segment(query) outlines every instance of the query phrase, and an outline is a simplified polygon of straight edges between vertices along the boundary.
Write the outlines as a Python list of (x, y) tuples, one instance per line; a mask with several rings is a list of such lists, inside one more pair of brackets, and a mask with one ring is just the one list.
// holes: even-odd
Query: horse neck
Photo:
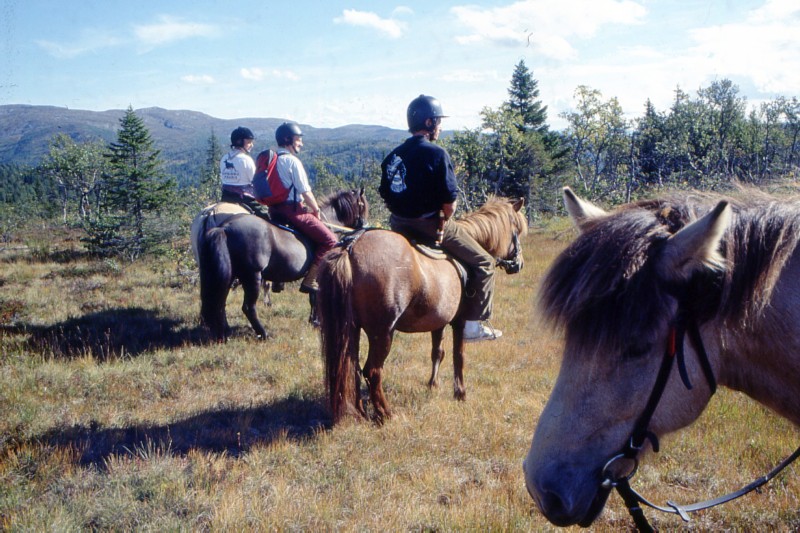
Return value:
[(759, 319), (749, 326), (728, 324), (716, 320), (702, 329), (703, 338), (711, 340), (710, 351), (715, 351), (718, 380), (721, 385), (742, 392), (800, 426), (800, 325), (800, 313), (787, 307), (779, 293), (774, 302), (775, 308), (771, 308)]
[[(719, 316), (702, 328), (703, 338), (713, 342), (718, 359), (717, 364), (720, 384), (742, 392), (800, 425), (800, 339), (800, 249), (795, 249), (778, 276), (766, 302), (760, 308), (743, 315)], [(756, 296), (743, 295), (742, 299), (762, 297), (765, 291), (760, 291)]]
[(500, 251), (496, 248), (501, 248), (498, 244), (501, 239), (497, 239), (493, 232), (498, 230), (491, 226), (485, 221), (481, 222), (468, 218), (455, 221), (459, 226), (483, 248), (490, 254), (494, 256), (498, 256)]

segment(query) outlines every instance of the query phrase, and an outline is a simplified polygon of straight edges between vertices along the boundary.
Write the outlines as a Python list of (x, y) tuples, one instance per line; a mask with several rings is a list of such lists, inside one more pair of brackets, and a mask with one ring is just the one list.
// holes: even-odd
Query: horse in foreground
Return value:
[[(464, 350), (463, 333), (465, 322), (459, 315), (462, 283), (457, 267), (449, 260), (432, 258), (422, 254), (401, 234), (385, 230), (367, 231), (353, 242), (328, 253), (321, 264), (319, 276), (318, 312), (321, 324), (322, 351), (325, 364), (326, 384), (334, 422), (349, 414), (367, 418), (360, 395), (361, 375), (366, 379), (377, 422), (381, 422), (392, 415), (382, 390), (382, 368), (390, 351), (395, 330), (409, 333), (432, 332), (432, 370), (428, 386), (438, 385), (438, 371), (445, 354), (442, 344), (445, 325), (452, 325), (453, 337), (454, 392), (456, 399), (465, 399), (466, 391), (463, 378)], [(523, 261), (518, 237), (527, 232), (527, 222), (521, 210), (524, 201), (493, 198), (478, 210), (456, 221), (509, 272), (519, 271)], [(366, 333), (369, 343), (368, 355), (363, 370), (359, 370), (359, 340), (361, 329)]]
[[(541, 284), (539, 304), (545, 318), (565, 332), (565, 346), (560, 372), (550, 397), (540, 417), (524, 466), (527, 489), (544, 515), (556, 526), (590, 525), (601, 512), (612, 487), (618, 489), (640, 529), (646, 529), (640, 503), (650, 504), (633, 492), (628, 483), (646, 447), (658, 452), (658, 437), (691, 424), (703, 412), (718, 383), (744, 393), (796, 424), (800, 422), (800, 201), (778, 200), (755, 193), (745, 201), (691, 193), (626, 205), (608, 213), (564, 190), (565, 205), (580, 235), (554, 262)], [(671, 503), (672, 508), (653, 507), (682, 515), (711, 505), (681, 507)]]
[[(198, 229), (196, 246), (200, 273), (201, 317), (217, 340), (223, 340), (227, 337), (228, 326), (225, 308), (228, 295), (234, 280), (239, 279), (244, 293), (242, 309), (259, 338), (265, 339), (268, 335), (257, 314), (256, 306), (263, 281), (284, 282), (298, 280), (305, 275), (313, 259), (313, 243), (300, 233), (266, 221), (254, 215), (246, 213), (233, 214), (227, 213), (221, 223), (216, 214), (206, 216), (205, 221), (214, 227)], [(321, 217), (336, 231), (360, 228), (364, 226), (368, 213), (368, 204), (363, 190), (346, 190), (320, 200)], [(309, 295), (313, 319), (314, 313), (314, 294)]]

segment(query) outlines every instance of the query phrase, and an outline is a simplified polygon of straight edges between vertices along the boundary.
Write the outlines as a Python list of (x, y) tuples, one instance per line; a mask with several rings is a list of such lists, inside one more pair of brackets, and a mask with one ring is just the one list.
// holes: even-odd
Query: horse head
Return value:
[[(603, 509), (610, 489), (606, 479), (630, 476), (643, 446), (623, 461), (613, 461), (630, 440), (649, 400), (668, 342), (671, 328), (687, 305), (684, 297), (690, 284), (702, 279), (705, 286), (715, 286), (727, 263), (718, 251), (731, 221), (731, 207), (723, 201), (700, 216), (688, 216), (686, 211), (655, 201), (632, 204), (610, 213), (580, 199), (566, 188), (563, 194), (567, 210), (580, 235), (555, 261), (542, 282), (538, 300), (544, 318), (565, 331), (565, 345), (560, 372), (550, 397), (540, 417), (523, 467), (528, 491), (546, 517), (555, 525), (590, 525)], [(687, 426), (699, 416), (712, 394), (712, 386), (705, 381), (702, 366), (687, 342), (686, 375), (696, 386), (689, 392), (674, 371), (666, 376), (664, 389), (645, 424), (645, 434), (653, 436), (649, 444), (657, 449), (657, 436)], [(708, 320), (708, 314), (700, 307), (690, 309), (697, 320)]]
[(320, 203), (320, 207), (324, 210), (329, 207), (339, 224), (355, 229), (363, 228), (367, 223), (369, 215), (369, 208), (368, 203), (363, 186), (360, 190), (356, 189), (341, 191), (325, 198)]
[(476, 211), (466, 214), (458, 223), (463, 225), (467, 232), (489, 253), (496, 258), (496, 264), (510, 274), (517, 273), (521, 270), (524, 264), (520, 237), (526, 234), (528, 229), (527, 220), (523, 211), (524, 199), (511, 200), (503, 198), (492, 197)]

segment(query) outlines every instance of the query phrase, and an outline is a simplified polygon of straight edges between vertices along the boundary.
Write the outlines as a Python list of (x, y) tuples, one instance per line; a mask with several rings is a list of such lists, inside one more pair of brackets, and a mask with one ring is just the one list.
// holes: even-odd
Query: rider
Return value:
[(231, 150), (220, 159), (220, 173), (222, 184), (222, 194), (221, 201), (241, 204), (258, 216), (269, 221), (269, 212), (267, 208), (256, 201), (252, 182), (256, 166), (250, 154), (254, 143), (254, 135), (250, 129), (239, 126), (231, 132)]
[(316, 278), (320, 260), (324, 254), (335, 246), (338, 241), (335, 235), (320, 219), (320, 208), (312, 191), (303, 165), (297, 156), (303, 146), (302, 132), (295, 122), (285, 122), (276, 129), (275, 136), (279, 148), (277, 165), (278, 173), (284, 186), (290, 191), (288, 200), (270, 207), (271, 212), (276, 215), (282, 215), (288, 219), (291, 224), (315, 243), (315, 256), (307, 273), (300, 286), (300, 291), (304, 293), (315, 293), (318, 288)]
[(390, 223), (392, 230), (409, 235), (421, 235), (434, 240), (440, 227), (443, 231), (441, 247), (467, 265), (471, 272), (464, 293), (463, 315), (466, 320), (464, 340), (493, 340), (502, 335), (501, 331), (480, 324), (491, 316), (495, 260), (451, 218), (457, 207), (457, 184), (451, 159), (445, 149), (435, 144), (441, 132), (441, 119), (445, 118), (439, 101), (431, 96), (421, 95), (408, 104), (407, 121), (411, 137), (391, 152), (382, 162), (382, 176), (379, 192), (391, 214)]

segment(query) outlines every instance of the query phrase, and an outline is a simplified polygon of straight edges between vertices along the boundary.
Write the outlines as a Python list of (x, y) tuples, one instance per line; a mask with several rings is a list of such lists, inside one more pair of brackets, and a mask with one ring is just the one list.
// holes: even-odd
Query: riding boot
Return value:
[(311, 265), (311, 266), (302, 281), (299, 289), (301, 293), (315, 293), (318, 291), (317, 274), (319, 265), (315, 263)]

